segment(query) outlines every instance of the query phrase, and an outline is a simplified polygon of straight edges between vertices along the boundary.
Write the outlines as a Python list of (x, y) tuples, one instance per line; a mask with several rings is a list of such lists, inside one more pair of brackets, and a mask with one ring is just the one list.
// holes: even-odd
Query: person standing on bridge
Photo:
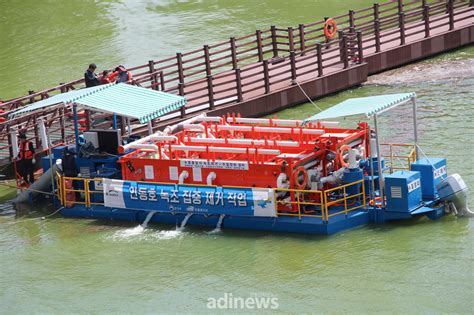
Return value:
[(27, 140), (26, 133), (20, 133), (19, 137), (20, 141), (19, 148), (19, 152), (17, 160), (18, 170), (19, 173), (27, 184), (32, 184), (34, 181), (35, 162), (34, 155), (34, 149), (33, 145), (31, 141)]
[(95, 71), (97, 67), (93, 62), (92, 65), (91, 63), (86, 71), (85, 70), (84, 76), (86, 87), (91, 87), (99, 85), (100, 83), (99, 79), (95, 73)]
[(108, 81), (111, 82), (121, 83), (124, 82), (128, 82), (132, 80), (132, 75), (123, 65), (119, 65), (119, 66), (115, 68), (114, 72), (108, 76)]

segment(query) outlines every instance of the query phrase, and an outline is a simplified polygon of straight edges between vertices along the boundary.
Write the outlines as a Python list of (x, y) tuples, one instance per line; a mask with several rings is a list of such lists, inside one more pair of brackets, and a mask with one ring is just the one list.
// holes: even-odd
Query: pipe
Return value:
[(185, 179), (187, 179), (189, 175), (188, 171), (184, 170), (183, 170), (179, 176), (178, 181), (179, 184), (183, 184)]
[(280, 173), (277, 178), (277, 188), (289, 188), (288, 178), (286, 174), (284, 173)]
[(19, 153), (19, 149), (17, 133), (16, 129), (12, 129), (10, 132), (10, 137), (12, 146), (13, 158), (14, 158), (18, 157)]
[(127, 148), (136, 149), (140, 149), (147, 150), (151, 149), (157, 153), (159, 152), (158, 146), (154, 144), (136, 144), (132, 143), (128, 145), (129, 147)]
[(204, 152), (209, 151), (207, 152), (226, 153), (235, 153), (239, 154), (252, 153), (252, 154), (257, 153), (269, 155), (281, 155), (281, 150), (271, 149), (245, 148), (221, 147), (211, 147), (201, 146), (179, 145), (172, 145), (172, 150), (194, 151), (195, 152)]
[[(235, 121), (236, 123), (259, 124), (265, 124), (269, 125), (271, 124), (277, 126), (284, 126), (297, 127), (302, 126), (304, 120), (277, 119), (254, 118), (253, 118), (227, 117), (227, 122), (231, 123)], [(319, 122), (322, 127), (335, 127), (339, 125), (339, 122), (324, 121)]]
[(42, 147), (44, 149), (49, 148), (50, 145), (46, 131), (46, 128), (44, 122), (42, 118), (41, 118), (37, 120), (39, 131)]
[(357, 150), (353, 149), (351, 149), (348, 154), (349, 156), (349, 169), (354, 169), (358, 168), (357, 157)]
[[(178, 140), (179, 139), (175, 136), (170, 136), (166, 135), (166, 136), (161, 135), (161, 131), (160, 133), (156, 133), (137, 140), (125, 145), (120, 145), (118, 149), (119, 153), (123, 153), (132, 148), (132, 146), (142, 144), (145, 142), (150, 141), (155, 141), (159, 142), (164, 141), (172, 141), (177, 142)], [(134, 147), (137, 148), (139, 147)]]
[(206, 180), (206, 182), (208, 186), (212, 186), (213, 185), (212, 181), (216, 179), (216, 173), (214, 172), (210, 172), (207, 177)]
[(211, 138), (202, 138), (193, 137), (189, 138), (190, 142), (204, 143), (221, 144), (229, 144), (252, 145), (265, 145), (276, 146), (293, 147), (297, 147), (301, 144), (295, 141), (275, 140), (263, 140), (241, 139), (233, 139)]
[(290, 133), (299, 134), (300, 132), (303, 134), (310, 134), (315, 135), (324, 134), (325, 132), (324, 130), (318, 129), (301, 128), (301, 127), (294, 128), (272, 127), (249, 126), (229, 125), (217, 125), (218, 130), (237, 131), (250, 132), (254, 131), (264, 133), (275, 133), (292, 134)]
[(203, 114), (199, 115), (196, 116), (186, 120), (174, 125), (167, 126), (163, 131), (163, 133), (168, 135), (174, 133), (174, 132), (178, 127), (179, 126), (186, 124), (191, 124), (195, 122), (199, 121), (199, 119), (205, 119), (206, 115), (204, 112)]

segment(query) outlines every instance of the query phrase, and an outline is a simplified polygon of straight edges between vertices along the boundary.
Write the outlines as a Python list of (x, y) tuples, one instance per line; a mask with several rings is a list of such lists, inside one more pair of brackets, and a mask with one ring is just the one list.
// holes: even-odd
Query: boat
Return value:
[[(414, 219), (425, 216), (433, 220), (449, 215), (471, 215), (466, 199), (468, 188), (459, 174), (448, 175), (446, 158), (425, 156), (418, 143), (416, 94), (412, 92), (349, 99), (304, 120), (242, 117), (235, 113), (218, 116), (198, 115), (155, 132), (149, 121), (168, 114), (187, 104), (184, 97), (124, 84), (112, 85), (61, 94), (61, 99), (41, 101), (12, 113), (16, 115), (50, 106), (73, 106), (75, 139), (81, 139), (78, 108), (113, 114), (115, 128), (117, 116), (148, 125), (148, 135), (138, 139), (127, 139), (119, 129), (82, 130), (84, 141), (52, 148), (42, 160), (44, 175), (48, 174), (42, 185), (53, 190), (61, 213), (65, 217), (131, 221), (146, 224), (150, 222), (168, 223), (181, 227), (186, 225), (305, 234), (329, 234), (370, 224), (388, 224), (393, 221)], [(412, 143), (383, 143), (380, 135), (378, 119), (384, 112), (406, 104), (413, 107), (413, 127)], [(350, 129), (335, 121), (353, 117)], [(31, 197), (32, 191), (23, 192)]]

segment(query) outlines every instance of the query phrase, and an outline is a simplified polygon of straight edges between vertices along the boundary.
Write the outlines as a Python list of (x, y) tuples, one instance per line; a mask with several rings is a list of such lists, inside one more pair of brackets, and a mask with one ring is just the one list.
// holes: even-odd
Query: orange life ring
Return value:
[(326, 20), (324, 24), (324, 34), (327, 40), (331, 39), (335, 37), (337, 32), (337, 24), (335, 20), (331, 18), (330, 18)]
[(339, 152), (339, 159), (341, 166), (348, 167), (349, 165), (349, 163), (344, 161), (344, 151), (348, 150), (346, 151), (353, 149), (348, 145), (344, 145), (340, 147)]
[[(296, 189), (303, 190), (306, 188), (308, 181), (308, 175), (304, 167), (299, 165), (293, 173), (293, 177)], [(300, 176), (303, 176), (303, 180), (301, 182), (300, 180)]]

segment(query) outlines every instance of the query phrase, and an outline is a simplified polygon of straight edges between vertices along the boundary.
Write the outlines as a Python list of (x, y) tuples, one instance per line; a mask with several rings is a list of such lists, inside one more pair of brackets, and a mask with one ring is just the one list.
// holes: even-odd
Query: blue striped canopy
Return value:
[(88, 88), (60, 94), (56, 95), (23, 108), (10, 114), (9, 117), (13, 118), (25, 113), (42, 109), (46, 107), (61, 103), (65, 104), (74, 102), (82, 105), (88, 109), (101, 112), (114, 113), (121, 116), (138, 119), (142, 124), (180, 108), (187, 103), (185, 97), (159, 91), (121, 83), (122, 84), (111, 84)]
[(367, 97), (349, 99), (340, 103), (305, 120), (304, 122), (316, 121), (326, 119), (359, 115), (364, 115), (368, 118), (379, 112), (394, 106), (396, 106), (416, 96), (414, 92), (409, 93), (391, 94)]

